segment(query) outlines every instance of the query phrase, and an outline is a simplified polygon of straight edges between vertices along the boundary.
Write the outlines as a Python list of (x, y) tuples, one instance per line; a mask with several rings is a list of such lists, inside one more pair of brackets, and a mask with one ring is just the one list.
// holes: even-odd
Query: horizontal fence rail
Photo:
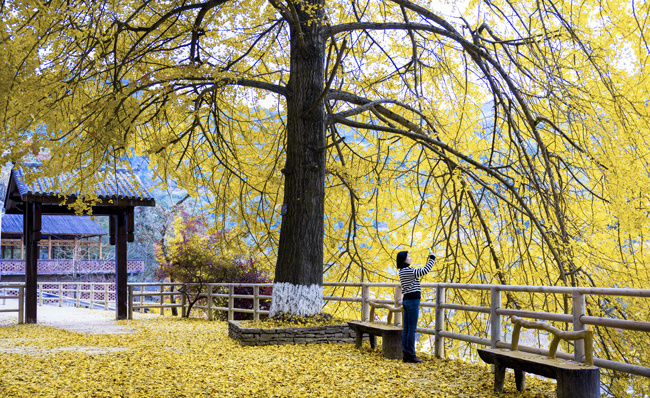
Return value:
[[(510, 344), (504, 340), (502, 317), (515, 316), (532, 319), (567, 323), (576, 331), (587, 329), (588, 325), (634, 331), (650, 332), (650, 321), (589, 316), (585, 312), (585, 301), (587, 296), (650, 298), (650, 289), (528, 286), (441, 283), (421, 283), (423, 297), (435, 297), (435, 301), (422, 300), (421, 307), (431, 309), (435, 320), (425, 327), (418, 327), (417, 332), (434, 336), (433, 349), (437, 357), (444, 358), (445, 338), (495, 348), (509, 348)], [(202, 310), (208, 319), (213, 320), (217, 311), (225, 312), (229, 321), (235, 319), (235, 313), (252, 314), (255, 321), (269, 312), (261, 307), (261, 302), (270, 303), (271, 295), (261, 294), (262, 289), (272, 288), (272, 283), (260, 284), (218, 283), (208, 284), (156, 283), (128, 283), (128, 318), (132, 318), (134, 311), (158, 311), (164, 315), (166, 309), (171, 309), (184, 316), (190, 308), (189, 300), (193, 302), (192, 309)], [(55, 283), (39, 283), (39, 303), (65, 305), (111, 310), (115, 308), (114, 283), (67, 282)], [(402, 297), (401, 286), (397, 283), (371, 283), (325, 282), (324, 289), (341, 293), (322, 297), (326, 303), (349, 303), (357, 305), (358, 318), (368, 321), (370, 314), (370, 302), (397, 305), (401, 304)], [(572, 314), (502, 308), (502, 296), (504, 292), (525, 293), (560, 294), (570, 297), (572, 304)], [(488, 338), (445, 330), (446, 317), (459, 311), (489, 315)], [(650, 377), (650, 367), (598, 358), (594, 358), (594, 364), (600, 367), (632, 374)], [(446, 301), (449, 291), (460, 292), (464, 294), (489, 293), (489, 306), (474, 306)], [(24, 284), (0, 284), (0, 300), (15, 299), (24, 296)], [(584, 362), (584, 341), (574, 343), (574, 353), (558, 352), (556, 357)], [(518, 350), (543, 355), (549, 353), (545, 349), (520, 345)], [(18, 308), (1, 310), (7, 312), (19, 312), (19, 323), (23, 322), (23, 299), (18, 299)], [(247, 300), (251, 308), (236, 307), (237, 300)], [(237, 288), (247, 288), (252, 294), (235, 294)], [(399, 325), (402, 321), (402, 313), (395, 313), (394, 323)], [(391, 294), (375, 294), (380, 289)]]

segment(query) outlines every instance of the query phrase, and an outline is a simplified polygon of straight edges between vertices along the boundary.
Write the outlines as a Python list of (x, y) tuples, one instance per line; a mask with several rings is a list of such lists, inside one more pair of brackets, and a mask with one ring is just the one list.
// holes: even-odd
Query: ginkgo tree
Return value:
[[(647, 133), (648, 129), (648, 44), (645, 32), (650, 6), (633, 1), (487, 1), (483, 2), (282, 0), (28, 2), (2, 1), (0, 92), (4, 157), (19, 163), (23, 154), (47, 148), (51, 157), (43, 164), (43, 173), (74, 169), (80, 181), (74, 188), (91, 192), (97, 167), (125, 162), (130, 155), (146, 156), (160, 178), (177, 180), (192, 196), (208, 196), (218, 229), (234, 224), (244, 227), (262, 255), (275, 265), (272, 313), (313, 314), (323, 309), (323, 279), (357, 281), (396, 280), (391, 261), (397, 247), (416, 247), (415, 254), (424, 254), (426, 246), (437, 246), (439, 260), (431, 276), (437, 281), (577, 285), (628, 283), (642, 285), (648, 278), (645, 253), (648, 203)], [(506, 306), (538, 306), (570, 312), (568, 298), (553, 304), (508, 295)]]

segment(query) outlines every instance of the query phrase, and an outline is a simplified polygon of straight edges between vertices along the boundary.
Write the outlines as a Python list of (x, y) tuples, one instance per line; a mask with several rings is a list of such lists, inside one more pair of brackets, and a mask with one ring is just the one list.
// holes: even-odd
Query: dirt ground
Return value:
[[(85, 334), (115, 334), (132, 333), (133, 329), (123, 325), (119, 325), (115, 318), (115, 313), (112, 311), (102, 311), (71, 307), (61, 307), (50, 305), (43, 305), (37, 307), (37, 323), (41, 325), (54, 327)], [(18, 322), (18, 316), (16, 312), (0, 312), (0, 326), (16, 325)], [(17, 300), (8, 300), (4, 303), (0, 299), (0, 310), (11, 309), (17, 308)]]

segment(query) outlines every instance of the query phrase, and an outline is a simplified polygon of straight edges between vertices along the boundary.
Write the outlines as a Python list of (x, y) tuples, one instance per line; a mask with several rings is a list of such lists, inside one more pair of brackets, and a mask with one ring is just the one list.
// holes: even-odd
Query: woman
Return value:
[(415, 338), (418, 321), (420, 300), (421, 298), (421, 288), (419, 278), (429, 273), (434, 263), (435, 256), (429, 248), (429, 258), (425, 267), (421, 268), (417, 268), (411, 267), (411, 258), (408, 251), (402, 251), (397, 254), (397, 266), (399, 273), (403, 296), (403, 325), (402, 338), (403, 362), (412, 363), (418, 363), (423, 361), (416, 356), (415, 347)]

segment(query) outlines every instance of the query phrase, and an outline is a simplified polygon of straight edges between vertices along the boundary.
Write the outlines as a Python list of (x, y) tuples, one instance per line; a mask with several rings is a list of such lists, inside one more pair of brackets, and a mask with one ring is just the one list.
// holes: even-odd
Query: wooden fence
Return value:
[[(418, 328), (418, 332), (434, 336), (434, 352), (437, 357), (444, 358), (445, 338), (478, 345), (499, 348), (508, 348), (509, 344), (504, 341), (504, 323), (501, 318), (514, 315), (531, 319), (564, 322), (577, 331), (585, 329), (589, 325), (650, 333), (650, 323), (643, 320), (632, 320), (609, 317), (588, 316), (585, 312), (585, 301), (587, 296), (606, 296), (616, 299), (624, 297), (650, 298), (650, 289), (528, 286), (441, 283), (422, 283), (423, 297), (435, 297), (435, 301), (422, 300), (421, 307), (434, 312), (434, 323)], [(232, 320), (236, 312), (253, 314), (253, 319), (259, 319), (260, 315), (269, 315), (260, 306), (260, 300), (270, 300), (272, 296), (260, 294), (260, 289), (271, 287), (273, 284), (207, 284), (199, 294), (202, 301), (192, 308), (205, 310), (208, 319), (214, 319), (215, 310), (227, 312), (227, 319)], [(368, 320), (370, 312), (369, 301), (394, 305), (399, 303), (402, 297), (400, 285), (395, 283), (324, 283), (326, 290), (340, 292), (339, 296), (324, 296), (325, 303), (350, 303), (356, 308), (359, 319)], [(181, 309), (179, 315), (185, 315), (188, 305), (184, 296), (178, 289), (199, 286), (167, 283), (129, 283), (128, 288), (130, 298), (128, 312), (130, 319), (134, 311), (159, 310), (162, 315), (167, 308)], [(563, 295), (572, 302), (572, 310), (570, 314), (502, 308), (502, 296), (505, 292), (554, 295)], [(488, 337), (457, 333), (445, 330), (445, 319), (450, 313), (459, 311), (490, 316), (485, 326), (489, 330)], [(594, 358), (594, 364), (600, 367), (642, 376), (650, 377), (650, 367), (642, 366), (598, 358)], [(108, 292), (106, 284), (93, 284), (102, 286), (76, 290), (73, 298), (58, 293), (58, 304), (66, 303), (78, 306), (87, 306), (92, 302), (96, 304), (98, 300), (85, 300), (83, 294), (88, 294), (92, 297), (99, 292)], [(454, 302), (454, 298), (469, 294), (489, 293), (489, 306), (471, 306)], [(584, 361), (584, 345), (579, 341), (574, 347), (573, 353), (558, 352), (556, 357)], [(253, 308), (235, 308), (235, 299), (253, 299)], [(545, 355), (547, 351), (543, 349), (519, 345), (521, 351)], [(237, 287), (253, 288), (253, 294), (234, 294)], [(217, 298), (227, 298), (227, 306), (216, 306), (213, 301)], [(40, 300), (53, 300), (44, 296), (55, 293), (50, 289), (39, 293)], [(109, 292), (101, 303), (106, 310), (115, 300), (107, 300)], [(395, 323), (402, 323), (399, 314), (395, 318)], [(23, 287), (12, 283), (11, 289)], [(462, 294), (447, 295), (451, 291)]]
[[(270, 300), (272, 296), (260, 294), (260, 288), (271, 288), (273, 283), (259, 284), (243, 284), (213, 283), (201, 285), (195, 284), (167, 283), (128, 283), (129, 297), (134, 298), (129, 301), (128, 316), (130, 320), (134, 311), (141, 311), (145, 309), (158, 309), (162, 315), (167, 308), (180, 309), (180, 315), (185, 316), (188, 309), (187, 297), (180, 289), (194, 288), (202, 291), (196, 294), (191, 294), (192, 298), (204, 299), (196, 303), (191, 309), (200, 309), (205, 311), (209, 320), (214, 320), (214, 311), (222, 311), (227, 312), (227, 320), (233, 320), (235, 312), (253, 314), (254, 320), (258, 320), (261, 315), (268, 315), (268, 311), (260, 309), (260, 300)], [(248, 299), (253, 301), (252, 309), (235, 307), (235, 299)], [(227, 298), (228, 307), (214, 306), (215, 298)], [(252, 294), (235, 294), (235, 288), (252, 288)]]
[(3, 306), (7, 304), (8, 299), (12, 305), (16, 301), (16, 308), (0, 308), (0, 313), (16, 312), (18, 316), (18, 324), (24, 324), (24, 295), (25, 285), (21, 283), (0, 283), (0, 298), (2, 301)]
[[(434, 350), (436, 357), (444, 358), (444, 338), (495, 348), (510, 348), (510, 344), (504, 341), (503, 326), (501, 317), (514, 315), (525, 318), (563, 322), (572, 325), (572, 329), (577, 331), (587, 329), (587, 324), (632, 331), (650, 332), (650, 323), (644, 321), (588, 316), (585, 312), (585, 296), (633, 297), (646, 298), (650, 297), (650, 289), (642, 289), (570, 287), (498, 285), (443, 283), (421, 283), (422, 289), (425, 297), (434, 295), (426, 294), (428, 290), (435, 289), (435, 302), (422, 301), (421, 307), (435, 310), (435, 321), (434, 328), (426, 327), (418, 327), (417, 332), (434, 336)], [(559, 294), (570, 296), (572, 304), (572, 314), (563, 314), (502, 308), (502, 296), (504, 292)], [(448, 311), (464, 311), (489, 315), (489, 338), (445, 331), (445, 320)], [(327, 300), (361, 302), (361, 320), (368, 320), (370, 309), (367, 303), (370, 298), (371, 288), (393, 288), (395, 292), (393, 299), (372, 299), (372, 301), (394, 305), (401, 300), (401, 289), (399, 284), (383, 283), (324, 283), (325, 286), (347, 287), (361, 289), (361, 298), (343, 297), (323, 297)], [(463, 291), (472, 295), (482, 291), (490, 291), (490, 306), (470, 306), (446, 301), (448, 290)], [(650, 367), (642, 366), (598, 358), (594, 358), (594, 364), (600, 367), (642, 376), (650, 377)], [(584, 362), (584, 341), (578, 341), (574, 346), (574, 354), (558, 352), (556, 357), (570, 359)], [(549, 350), (519, 345), (520, 351), (546, 355)]]
[[(434, 350), (436, 357), (444, 358), (444, 340), (449, 339), (498, 348), (510, 348), (509, 344), (504, 341), (502, 318), (514, 315), (525, 318), (563, 322), (571, 325), (573, 330), (579, 331), (585, 329), (590, 325), (646, 332), (650, 332), (650, 323), (642, 321), (588, 316), (585, 312), (585, 297), (589, 295), (650, 298), (650, 289), (593, 288), (581, 287), (576, 288), (562, 287), (495, 285), (440, 283), (423, 283), (422, 287), (426, 297), (427, 290), (435, 290), (435, 302), (422, 301), (421, 307), (434, 309), (435, 313), (434, 327), (418, 327), (417, 332), (434, 336)], [(252, 313), (257, 320), (260, 315), (268, 315), (268, 311), (259, 310), (259, 300), (272, 298), (258, 293), (260, 288), (273, 286), (269, 284), (207, 284), (206, 291), (200, 295), (206, 299), (207, 305), (193, 307), (206, 310), (208, 319), (213, 319), (213, 311), (227, 311), (229, 320), (232, 320), (235, 312)], [(341, 302), (356, 303), (360, 305), (359, 319), (368, 320), (370, 312), (369, 301), (394, 305), (399, 304), (402, 297), (400, 285), (395, 283), (324, 283), (325, 287), (346, 289), (362, 293), (349, 296), (323, 296), (327, 302)], [(130, 301), (129, 314), (134, 310), (140, 310), (145, 308), (160, 309), (162, 314), (165, 308), (181, 308), (181, 314), (185, 314), (187, 304), (181, 293), (170, 288), (172, 284), (129, 284), (129, 293), (134, 300)], [(559, 294), (570, 296), (572, 304), (572, 314), (563, 314), (502, 308), (502, 296), (504, 292)], [(464, 311), (489, 315), (489, 338), (445, 331), (445, 319), (449, 311)], [(448, 290), (464, 291), (474, 295), (479, 291), (490, 291), (490, 306), (470, 306), (446, 301)], [(643, 376), (650, 377), (650, 367), (641, 366), (598, 358), (594, 358), (594, 364), (600, 367)], [(558, 352), (556, 357), (584, 361), (584, 341), (579, 341), (574, 346), (574, 354)], [(235, 298), (253, 299), (253, 309), (235, 308), (234, 303)], [(380, 298), (372, 297), (372, 288), (392, 291), (392, 298)], [(546, 355), (548, 351), (539, 348), (520, 345), (520, 351)], [(253, 295), (238, 295), (233, 293), (235, 287), (252, 287), (254, 291)], [(217, 307), (212, 305), (212, 298), (228, 297), (228, 307)], [(163, 297), (177, 296), (177, 304), (165, 303)], [(145, 302), (143, 297), (161, 297), (159, 302)], [(400, 314), (394, 318), (396, 324), (402, 323)], [(227, 289), (226, 293), (216, 293), (217, 288)], [(155, 293), (151, 291), (152, 286), (161, 291)], [(175, 288), (181, 288), (182, 284), (174, 284)], [(141, 289), (136, 293), (135, 288)]]

